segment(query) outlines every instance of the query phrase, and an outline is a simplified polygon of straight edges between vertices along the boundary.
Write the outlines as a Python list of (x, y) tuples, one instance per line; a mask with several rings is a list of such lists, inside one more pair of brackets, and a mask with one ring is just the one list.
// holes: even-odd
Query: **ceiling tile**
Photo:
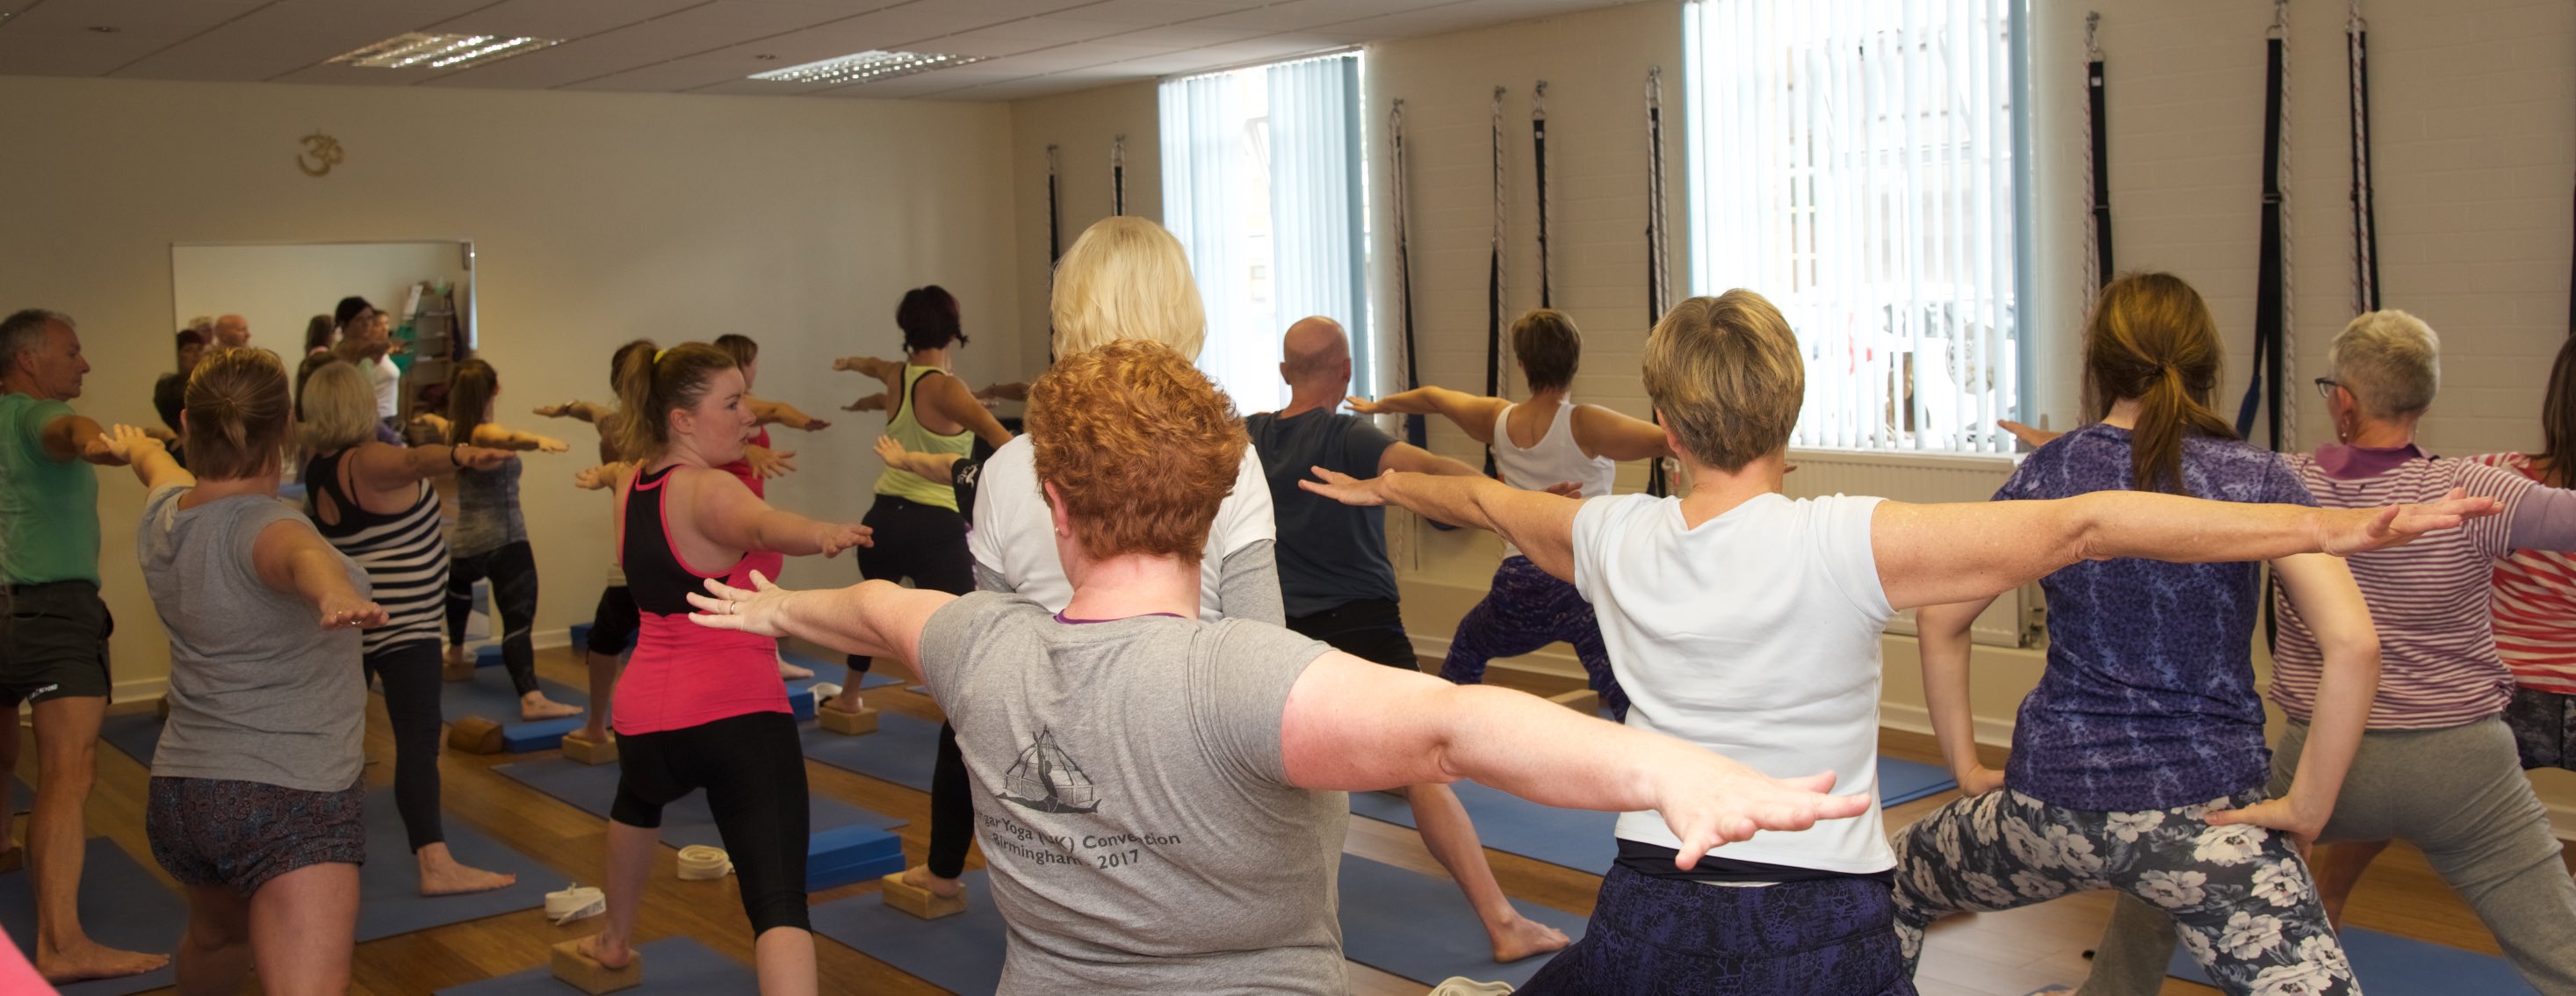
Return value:
[(707, 3), (713, 0), (504, 0), (492, 6), (469, 12), (434, 25), (436, 31), (573, 39), (601, 33)]
[(1173, 24), (1259, 6), (1263, 0), (1104, 0), (1067, 12), (1067, 16), (1095, 21), (1142, 26), (1152, 26)]

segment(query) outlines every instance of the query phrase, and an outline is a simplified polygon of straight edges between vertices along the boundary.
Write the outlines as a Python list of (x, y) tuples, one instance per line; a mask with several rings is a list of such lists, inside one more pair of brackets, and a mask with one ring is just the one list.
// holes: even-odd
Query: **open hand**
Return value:
[(797, 469), (794, 463), (795, 451), (780, 452), (757, 446), (746, 448), (744, 459), (756, 475), (764, 480), (782, 476)]
[(853, 546), (873, 546), (871, 527), (854, 523), (823, 524), (818, 542), (820, 555), (829, 558)]
[(454, 461), (461, 467), (482, 471), (494, 470), (514, 455), (508, 450), (465, 444), (453, 446), (452, 452)]
[(1955, 775), (1961, 793), (1968, 797), (1977, 797), (2002, 788), (2006, 782), (2003, 773), (1980, 765), (1973, 765), (1969, 771)]
[(883, 411), (887, 406), (888, 396), (883, 392), (872, 394), (858, 398), (848, 405), (842, 406), (842, 410), (855, 412), (864, 411)]
[(1299, 486), (1305, 490), (1351, 506), (1380, 506), (1388, 503), (1383, 490), (1384, 476), (1363, 480), (1319, 466), (1310, 468), (1316, 479), (1298, 481)]
[(155, 440), (142, 428), (124, 424), (116, 424), (109, 427), (89, 443), (84, 459), (93, 464), (116, 466), (128, 465), (143, 453), (153, 449), (163, 449), (162, 444)]
[(373, 601), (359, 598), (352, 594), (327, 596), (319, 606), (319, 628), (326, 631), (345, 628), (356, 629), (374, 629), (389, 623), (389, 614), (381, 605)]
[(820, 431), (829, 427), (830, 422), (822, 419), (808, 416), (803, 422), (791, 424), (791, 427), (798, 428), (804, 431), (811, 432)]
[(706, 595), (688, 593), (685, 597), (699, 611), (688, 616), (693, 623), (713, 629), (733, 630), (771, 637), (781, 637), (787, 635), (780, 627), (780, 616), (785, 602), (794, 592), (777, 586), (756, 570), (750, 573), (752, 589), (733, 588), (714, 578), (705, 580)]
[(540, 452), (549, 453), (561, 453), (568, 452), (570, 446), (564, 441), (549, 437), (535, 436), (536, 449)]
[(2430, 532), (2460, 527), (2465, 521), (2497, 514), (2502, 508), (2493, 498), (2469, 497), (2463, 488), (2453, 488), (2442, 500), (2428, 504), (2393, 506), (2371, 509), (2339, 509), (2323, 511), (2330, 517), (2320, 547), (2326, 553), (2342, 556), (2400, 546)]
[(1708, 851), (1727, 843), (1744, 840), (1761, 830), (1794, 831), (1807, 829), (1824, 820), (1854, 817), (1867, 812), (1876, 803), (1868, 794), (1827, 795), (1836, 780), (1831, 772), (1789, 779), (1773, 779), (1713, 752), (1699, 751), (1691, 762), (1663, 772), (1657, 787), (1658, 810), (1679, 842), (1675, 862), (1678, 869), (1691, 870)]
[(880, 435), (873, 444), (874, 454), (890, 467), (900, 467), (906, 451), (900, 442), (887, 435)]
[(574, 484), (584, 490), (598, 490), (610, 487), (614, 482), (614, 477), (621, 464), (605, 464), (584, 469), (574, 474)]
[(1355, 412), (1362, 415), (1376, 415), (1394, 413), (1394, 409), (1388, 407), (1378, 402), (1356, 396), (1346, 396), (1346, 404)]
[(2239, 809), (2211, 812), (2205, 818), (2210, 825), (2250, 825), (2289, 834), (2303, 855), (2321, 832), (2329, 814), (2322, 812), (2307, 812), (2305, 807), (2299, 805), (2294, 794), (2270, 799)]

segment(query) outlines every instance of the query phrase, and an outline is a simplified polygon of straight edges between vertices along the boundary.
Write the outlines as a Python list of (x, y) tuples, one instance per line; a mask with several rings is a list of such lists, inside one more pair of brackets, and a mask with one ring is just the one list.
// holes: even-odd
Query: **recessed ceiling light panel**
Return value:
[(750, 79), (769, 81), (805, 83), (865, 83), (981, 61), (986, 57), (943, 54), (870, 50), (839, 57), (753, 74)]
[(327, 60), (331, 63), (371, 68), (463, 68), (483, 64), (559, 44), (562, 39), (469, 34), (440, 34), (411, 32), (378, 42)]

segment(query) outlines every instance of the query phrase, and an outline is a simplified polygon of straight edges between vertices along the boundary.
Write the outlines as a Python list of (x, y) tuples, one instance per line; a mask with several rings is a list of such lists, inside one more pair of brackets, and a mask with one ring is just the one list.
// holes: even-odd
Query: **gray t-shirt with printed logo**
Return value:
[(935, 612), (919, 642), (923, 674), (956, 730), (972, 781), (978, 838), (989, 863), (994, 896), (1009, 925), (1010, 943), (1000, 993), (1111, 991), (1340, 994), (1348, 991), (1338, 923), (1336, 880), (1349, 807), (1345, 793), (1308, 791), (1288, 784), (1280, 741), (1289, 688), (1328, 647), (1270, 624), (1149, 616), (1098, 623), (1067, 623), (1021, 596), (980, 591)]

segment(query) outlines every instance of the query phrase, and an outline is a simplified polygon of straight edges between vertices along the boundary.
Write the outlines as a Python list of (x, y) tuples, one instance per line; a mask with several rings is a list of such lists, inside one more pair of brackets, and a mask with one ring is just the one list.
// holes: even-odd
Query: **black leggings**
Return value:
[[(909, 577), (916, 588), (960, 595), (974, 592), (973, 559), (967, 544), (965, 519), (959, 512), (890, 495), (879, 495), (861, 522), (872, 529), (874, 546), (859, 547), (856, 558), (861, 577), (899, 582)], [(868, 656), (848, 655), (847, 664), (854, 673), (867, 673), (872, 662)]]
[(441, 781), (438, 766), (442, 727), (440, 647), (433, 639), (406, 643), (365, 654), (362, 659), (365, 674), (382, 681), (384, 703), (393, 729), (395, 745), (395, 799), (413, 852), (444, 841), (440, 810)]
[(533, 662), (532, 630), (538, 599), (538, 577), (530, 543), (521, 540), (481, 554), (452, 557), (445, 606), (449, 644), (462, 645), (473, 602), (473, 583), (489, 578), (493, 599), (502, 625), (504, 662), (517, 694), (523, 695), (540, 690)]
[[(863, 578), (896, 581), (909, 577), (917, 588), (961, 595), (974, 591), (973, 560), (966, 541), (965, 519), (959, 512), (890, 495), (879, 495), (862, 521), (873, 530), (876, 545), (858, 550), (858, 566)], [(934, 769), (928, 870), (938, 878), (960, 878), (973, 836), (972, 794), (966, 769), (952, 726), (942, 723)], [(870, 670), (871, 658), (852, 654), (846, 660), (854, 676)]]
[(658, 829), (664, 806), (703, 788), (725, 848), (735, 867), (741, 901), (756, 936), (778, 926), (810, 930), (805, 883), (810, 836), (809, 794), (801, 745), (792, 714), (764, 712), (734, 716), (683, 729), (619, 736), (620, 780), (610, 818), (623, 825)]

